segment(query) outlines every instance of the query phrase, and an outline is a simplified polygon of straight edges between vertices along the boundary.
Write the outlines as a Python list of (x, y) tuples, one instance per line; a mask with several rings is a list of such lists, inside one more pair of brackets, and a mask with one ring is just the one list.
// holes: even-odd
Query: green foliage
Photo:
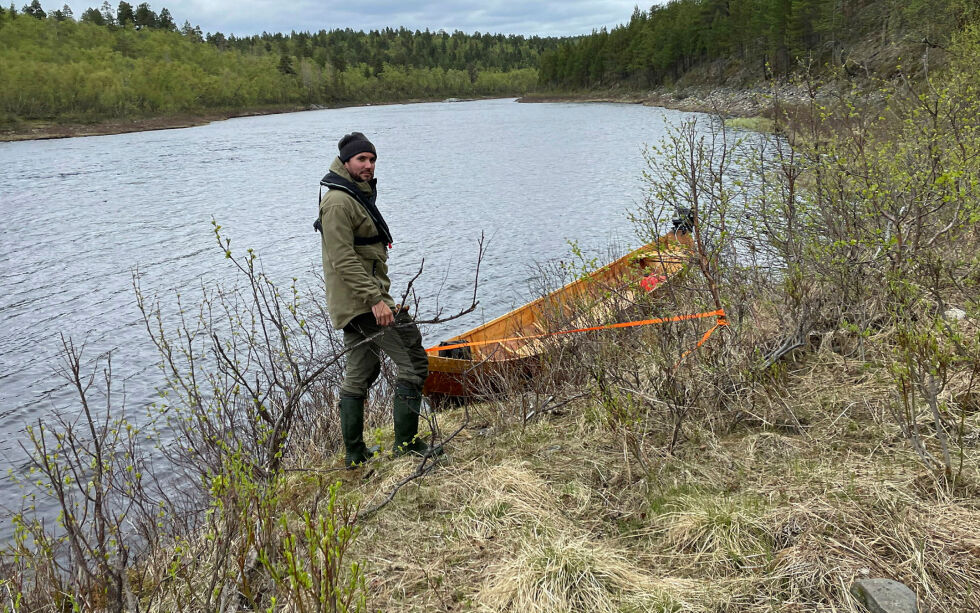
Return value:
[[(6, 594), (0, 611), (41, 610), (40, 604), (53, 602), (65, 610), (122, 610), (129, 599), (131, 577), (125, 572), (137, 539), (129, 539), (126, 532), (138, 514), (133, 510), (144, 502), (147, 465), (139, 450), (139, 431), (118, 408), (112, 416), (111, 359), (106, 356), (101, 386), (95, 373), (83, 374), (82, 349), (62, 336), (63, 351), (61, 372), (79, 395), (76, 411), (42, 419), (26, 428), (25, 448), (30, 454), (27, 474), (16, 478), (26, 490), (20, 512), (13, 515), (14, 539), (0, 547), (0, 565), (6, 578), (0, 584)], [(48, 526), (37, 512), (37, 499), (45, 500), (58, 510), (57, 527)], [(103, 395), (108, 400), (100, 412), (92, 403), (95, 397)], [(139, 537), (149, 536), (141, 530)]]
[[(684, 124), (651, 150), (648, 200), (635, 217), (646, 240), (663, 234), (669, 209), (688, 208), (694, 213), (694, 241), (701, 273), (716, 305), (724, 305), (731, 317), (724, 351), (706, 355), (695, 385), (685, 384), (684, 372), (649, 377), (645, 388), (614, 381), (615, 370), (606, 368), (603, 404), (607, 414), (627, 433), (631, 414), (648, 393), (660, 406), (697, 407), (684, 390), (725, 389), (742, 398), (745, 391), (761, 384), (767, 401), (781, 395), (777, 362), (792, 352), (809, 347), (834, 352), (862, 372), (891, 376), (893, 396), (880, 399), (917, 456), (941, 485), (956, 488), (970, 482), (966, 471), (980, 372), (980, 344), (976, 316), (980, 263), (977, 253), (980, 196), (980, 90), (975, 77), (980, 55), (980, 30), (974, 25), (951, 37), (949, 68), (924, 77), (882, 82), (871, 95), (851, 90), (832, 100), (811, 95), (807, 108), (792, 117), (778, 115), (780, 126), (789, 126), (791, 138), (743, 133), (741, 143), (731, 142), (717, 122), (706, 131)], [(709, 385), (714, 372), (732, 372), (738, 376)], [(739, 324), (739, 311), (756, 313)], [(790, 412), (789, 424), (800, 429), (800, 421)], [(810, 82), (805, 89), (816, 93), (822, 85)], [(649, 351), (655, 360), (670, 353)]]
[(0, 92), (0, 113), (10, 124), (16, 120), (90, 120), (272, 106), (328, 105), (430, 98), (520, 95), (537, 82), (536, 59), (542, 50), (555, 47), (559, 40), (532, 37), (397, 30), (389, 29), (367, 33), (341, 30), (241, 37), (203, 32), (188, 22), (178, 32), (170, 11), (164, 8), (158, 16), (146, 2), (135, 7), (122, 1), (114, 12), (106, 2), (101, 10), (87, 9), (79, 20), (46, 18), (37, 0), (22, 15), (0, 14), (0, 80), (6, 85)]
[(283, 54), (280, 58), (278, 68), (279, 72), (285, 75), (295, 75), (296, 73), (293, 67), (292, 62), (292, 58), (288, 55)]
[(105, 18), (100, 11), (94, 8), (88, 8), (82, 13), (81, 20), (82, 22), (91, 23), (98, 26), (102, 26), (107, 25)]
[(124, 0), (119, 2), (116, 12), (116, 19), (119, 25), (123, 26), (132, 25), (135, 21), (135, 16), (132, 5)]
[(291, 603), (295, 610), (328, 613), (359, 613), (367, 610), (366, 601), (367, 592), (363, 565), (357, 562), (347, 564), (348, 550), (360, 532), (355, 525), (357, 508), (340, 498), (341, 481), (329, 486), (325, 510), (321, 511), (318, 502), (313, 505), (313, 512), (304, 512), (297, 528), (295, 519), (286, 515), (280, 516), (277, 528), (280, 540), (275, 560), (260, 555), (260, 562), (269, 574), (283, 600)]
[(718, 61), (737, 62), (753, 81), (790, 74), (802, 61), (851, 66), (847, 59), (864, 40), (872, 36), (881, 47), (908, 40), (942, 46), (949, 43), (949, 36), (978, 15), (976, 5), (966, 0), (919, 1), (911, 2), (840, 0), (673, 0), (663, 5), (653, 5), (647, 13), (636, 9), (629, 23), (608, 32), (604, 29), (566, 43), (542, 55), (540, 65), (541, 84), (547, 87), (573, 89), (616, 86), (649, 87), (675, 82), (694, 67)]
[(156, 26), (157, 28), (169, 31), (176, 31), (177, 27), (169, 10), (166, 7), (162, 8), (158, 18), (156, 21)]
[(33, 0), (30, 5), (25, 5), (22, 9), (23, 13), (37, 19), (45, 19), (47, 15), (40, 4), (39, 0)]
[[(107, 357), (100, 387), (96, 374), (85, 374), (80, 349), (65, 339), (62, 370), (76, 391), (79, 404), (27, 428), (25, 447), (31, 455), (27, 474), (19, 480), (26, 490), (19, 510), (12, 510), (13, 542), (0, 545), (0, 610), (135, 611), (281, 610), (277, 602), (301, 611), (362, 611), (366, 598), (362, 566), (351, 563), (348, 551), (356, 536), (357, 506), (339, 497), (339, 483), (330, 488), (313, 472), (305, 484), (280, 469), (291, 436), (299, 436), (297, 425), (322, 427), (333, 400), (312, 401), (314, 383), (334, 388), (340, 342), (304, 307), (314, 303), (293, 284), (281, 290), (263, 274), (254, 250), (238, 257), (213, 223), (215, 238), (226, 258), (247, 279), (247, 287), (205, 293), (196, 315), (178, 305), (178, 331), (168, 336), (158, 304), (144, 296), (136, 285), (138, 307), (159, 354), (167, 383), (152, 410), (163, 420), (140, 428), (129, 423), (118, 406)], [(59, 511), (57, 526), (45, 521), (35, 501), (48, 501)], [(297, 487), (313, 491), (312, 500), (298, 496)], [(100, 411), (89, 402), (96, 396), (106, 400)], [(161, 445), (161, 428), (174, 438)]]
[(158, 18), (155, 12), (149, 7), (148, 3), (140, 3), (134, 13), (134, 22), (137, 27), (156, 28), (159, 24)]
[(316, 481), (317, 491), (326, 493), (326, 500), (318, 493), (307, 511), (297, 514), (290, 499), (287, 480), (279, 476), (271, 480), (263, 479), (241, 454), (228, 454), (223, 466), (207, 479), (208, 499), (203, 521), (196, 532), (188, 536), (178, 535), (171, 541), (157, 542), (157, 552), (167, 563), (153, 566), (151, 575), (143, 584), (148, 588), (143, 604), (159, 610), (219, 610), (228, 607), (227, 603), (237, 603), (249, 610), (289, 610), (330, 613), (352, 613), (365, 611), (367, 594), (362, 563), (352, 562), (349, 550), (359, 535), (357, 525), (357, 506), (341, 497), (341, 482), (326, 487), (319, 477)]
[[(950, 47), (954, 57), (948, 70), (920, 81), (905, 78), (900, 84), (882, 84), (869, 104), (853, 93), (834, 103), (812, 99), (807, 119), (796, 124), (794, 149), (782, 151), (753, 171), (762, 190), (747, 206), (747, 216), (772, 252), (765, 255), (768, 264), (779, 269), (787, 312), (793, 314), (794, 327), (809, 335), (843, 334), (855, 344), (845, 355), (886, 366), (896, 385), (891, 414), (916, 453), (941, 482), (953, 486), (960, 484), (964, 449), (964, 419), (975, 390), (980, 352), (980, 338), (966, 314), (974, 307), (980, 262), (976, 256), (978, 212), (980, 208), (980, 104), (974, 70), (980, 54), (976, 27), (955, 35)], [(924, 430), (922, 421), (931, 422), (931, 433)]]
[[(958, 321), (948, 321), (943, 315), (935, 315), (926, 321), (910, 316), (915, 312), (909, 303), (899, 306), (906, 316), (899, 320), (896, 337), (897, 359), (891, 368), (896, 382), (898, 401), (893, 409), (893, 414), (903, 433), (925, 465), (949, 484), (956, 486), (962, 479), (967, 446), (965, 438), (969, 432), (965, 422), (970, 409), (952, 398), (949, 390), (954, 373), (967, 371), (974, 380), (980, 372), (980, 337), (971, 333)], [(893, 292), (915, 300), (919, 298), (920, 288), (899, 279)], [(924, 419), (932, 422), (932, 438), (923, 433), (921, 423)], [(939, 450), (930, 449), (931, 444)]]

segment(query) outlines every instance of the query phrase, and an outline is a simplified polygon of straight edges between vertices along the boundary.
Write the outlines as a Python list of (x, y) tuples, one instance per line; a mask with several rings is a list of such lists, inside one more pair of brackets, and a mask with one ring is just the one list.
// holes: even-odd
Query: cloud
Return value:
[[(263, 0), (163, 0), (158, 3), (150, 2), (151, 8), (158, 12), (164, 7), (168, 8), (179, 26), (186, 20), (206, 31), (240, 35), (259, 34), (265, 32), (315, 31), (347, 28), (362, 30), (405, 27), (412, 30), (453, 31), (551, 36), (583, 35), (602, 27), (610, 28), (628, 21), (635, 5), (635, 0), (575, 0), (538, 2), (523, 0), (454, 0), (447, 2), (433, 2), (425, 0), (365, 0), (361, 2), (332, 0), (317, 2), (310, 0), (285, 1)], [(89, 6), (99, 7), (102, 3), (73, 0), (68, 3), (78, 17)], [(119, 3), (112, 1), (113, 9)]]

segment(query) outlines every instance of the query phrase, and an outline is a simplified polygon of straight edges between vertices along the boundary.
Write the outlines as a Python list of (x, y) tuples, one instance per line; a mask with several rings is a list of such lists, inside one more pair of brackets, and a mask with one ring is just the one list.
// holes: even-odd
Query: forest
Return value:
[(674, 84), (684, 77), (741, 85), (787, 76), (805, 67), (842, 66), (851, 75), (892, 72), (899, 66), (903, 52), (920, 54), (923, 47), (947, 47), (952, 33), (959, 31), (980, 12), (974, 0), (673, 0), (645, 11), (637, 8), (627, 24), (608, 31), (603, 28), (585, 37), (567, 41), (540, 58), (540, 86), (555, 89), (607, 88), (617, 86), (640, 88)]
[(564, 38), (386, 28), (367, 32), (341, 29), (239, 36), (205, 32), (185, 19), (182, 26), (166, 7), (157, 12), (147, 3), (110, 5), (108, 0), (76, 17), (68, 6), (46, 11), (38, 0), (21, 7), (0, 8), (0, 128), (14, 129), (26, 122), (83, 122), (215, 112), (239, 112), (460, 97), (515, 96), (529, 92), (656, 88), (684, 83), (746, 85), (790, 76), (804, 68), (838, 67), (849, 77), (874, 74), (891, 77), (908, 56), (949, 45), (951, 36), (980, 14), (974, 0), (675, 0), (643, 10), (637, 7), (625, 25), (584, 36)]
[(145, 2), (135, 7), (124, 0), (114, 9), (105, 1), (100, 9), (89, 8), (76, 19), (69, 7), (46, 12), (38, 0), (20, 9), (0, 7), (0, 125), (14, 125), (23, 120), (80, 121), (269, 107), (284, 108), (455, 97), (520, 95), (536, 85), (538, 56), (558, 45), (559, 39), (481, 33), (411, 31), (404, 28), (365, 32), (343, 29), (254, 35), (246, 37), (203, 32), (186, 20), (181, 28), (166, 7), (157, 13)]

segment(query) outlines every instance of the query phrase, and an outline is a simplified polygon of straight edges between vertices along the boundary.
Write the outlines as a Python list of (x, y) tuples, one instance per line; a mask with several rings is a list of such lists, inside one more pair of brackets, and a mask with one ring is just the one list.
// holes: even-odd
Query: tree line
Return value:
[(789, 75), (804, 62), (853, 67), (853, 57), (871, 55), (863, 46), (874, 46), (877, 50), (912, 42), (933, 46), (946, 46), (951, 33), (958, 31), (979, 13), (975, 0), (672, 0), (664, 5), (654, 5), (647, 11), (636, 9), (628, 23), (609, 31), (602, 29), (588, 36), (566, 42), (543, 54), (540, 60), (540, 83), (546, 87), (579, 89), (616, 86), (653, 87), (674, 82), (693, 69), (719, 62), (721, 75), (737, 75), (750, 82)]
[(90, 120), (213, 110), (230, 110), (272, 106), (345, 104), (445, 97), (522, 95), (537, 83), (537, 61), (542, 52), (556, 48), (561, 39), (507, 35), (384, 28), (367, 32), (341, 29), (242, 36), (206, 32), (186, 21), (181, 28), (168, 8), (155, 12), (148, 3), (119, 2), (115, 9), (106, 1), (98, 8), (87, 8), (77, 20), (68, 6), (46, 12), (38, 0), (21, 7), (0, 8), (0, 83), (0, 123), (15, 123), (23, 119)]

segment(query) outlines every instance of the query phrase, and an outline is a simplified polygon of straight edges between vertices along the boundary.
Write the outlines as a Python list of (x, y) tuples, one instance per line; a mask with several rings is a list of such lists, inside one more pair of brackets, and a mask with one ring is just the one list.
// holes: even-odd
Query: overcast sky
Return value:
[[(164, 7), (168, 8), (179, 27), (186, 19), (206, 32), (220, 31), (225, 34), (247, 35), (268, 32), (312, 31), (349, 28), (366, 31), (386, 27), (453, 31), (553, 36), (586, 34), (601, 27), (609, 28), (628, 22), (637, 0), (453, 0), (442, 2), (423, 0), (237, 0), (157, 0), (148, 3), (157, 14)], [(100, 8), (102, 0), (68, 0), (76, 19), (88, 7)], [(45, 10), (59, 8), (65, 0), (41, 0)], [(127, 0), (135, 7), (143, 0)], [(108, 0), (115, 10), (119, 0)], [(649, 8), (649, 1), (641, 5), (644, 10)]]

